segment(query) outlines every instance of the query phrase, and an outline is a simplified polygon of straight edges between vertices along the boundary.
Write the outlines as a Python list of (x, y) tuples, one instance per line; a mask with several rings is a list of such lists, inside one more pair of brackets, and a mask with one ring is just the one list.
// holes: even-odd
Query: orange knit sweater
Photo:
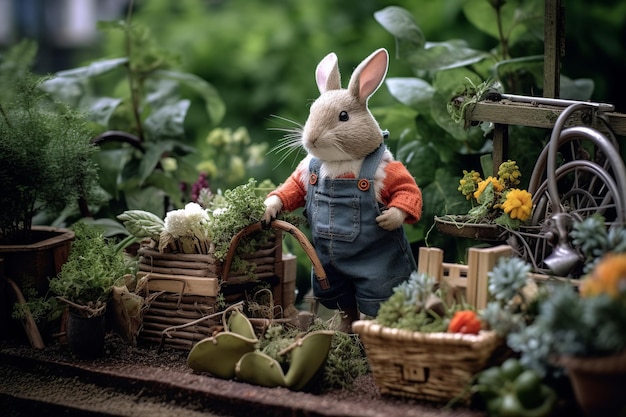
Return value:
[[(383, 181), (383, 186), (380, 191), (380, 202), (388, 207), (396, 207), (407, 213), (407, 217), (404, 222), (410, 224), (417, 222), (420, 218), (422, 213), (422, 195), (420, 190), (414, 179), (404, 165), (398, 161), (389, 161), (385, 168), (385, 177)], [(290, 176), (285, 182), (269, 195), (277, 195), (281, 200), (283, 204), (283, 210), (288, 211), (294, 210), (305, 205), (305, 201), (307, 184), (303, 184), (303, 169), (309, 169), (301, 164)], [(352, 173), (341, 178), (355, 178)]]

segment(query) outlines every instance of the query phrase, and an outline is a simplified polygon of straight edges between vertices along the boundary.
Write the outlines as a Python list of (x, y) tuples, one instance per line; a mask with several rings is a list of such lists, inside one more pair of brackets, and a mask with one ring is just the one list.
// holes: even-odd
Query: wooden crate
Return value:
[(235, 249), (243, 237), (262, 228), (261, 224), (253, 224), (233, 237), (228, 253), (223, 263), (217, 261), (213, 254), (161, 253), (151, 245), (143, 245), (139, 250), (140, 266), (138, 275), (141, 279), (142, 292), (146, 300), (146, 307), (143, 312), (142, 328), (138, 336), (139, 341), (164, 344), (179, 348), (190, 349), (194, 344), (208, 336), (221, 324), (221, 311), (234, 304), (252, 299), (260, 287), (270, 288), (271, 292), (271, 304), (276, 307), (272, 313), (272, 318), (281, 318), (282, 312), (292, 310), (295, 299), (296, 277), (296, 258), (291, 255), (284, 255), (282, 251), (282, 232), (286, 231), (297, 239), (309, 257), (320, 280), (326, 280), (326, 276), (312, 246), (304, 235), (294, 226), (286, 222), (276, 220), (272, 222), (275, 233), (269, 243), (260, 247), (253, 253), (241, 257), (255, 266), (251, 274), (231, 270)]

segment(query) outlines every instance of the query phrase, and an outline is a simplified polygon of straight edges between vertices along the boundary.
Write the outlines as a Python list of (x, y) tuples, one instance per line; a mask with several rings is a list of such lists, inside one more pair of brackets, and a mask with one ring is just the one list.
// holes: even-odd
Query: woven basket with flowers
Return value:
[(281, 229), (256, 227), (264, 212), (263, 199), (255, 193), (255, 180), (227, 191), (222, 195), (207, 196), (198, 203), (189, 203), (183, 208), (168, 212), (163, 220), (154, 214), (136, 210), (124, 212), (119, 218), (131, 234), (140, 239), (138, 283), (150, 305), (144, 312), (142, 328), (138, 338), (162, 343), (164, 332), (169, 336), (166, 341), (177, 347), (189, 348), (198, 341), (210, 335), (217, 321), (197, 320), (211, 316), (232, 304), (251, 299), (258, 291), (270, 289), (271, 299), (261, 301), (271, 309), (267, 316), (280, 317), (286, 308), (292, 307), (296, 282), (284, 283)]
[(518, 188), (520, 183), (521, 173), (516, 161), (509, 160), (500, 164), (497, 176), (487, 176), (484, 180), (476, 170), (463, 170), (463, 176), (460, 180), (458, 190), (471, 202), (472, 208), (466, 214), (435, 217), (436, 226), (441, 232), (457, 236), (488, 240), (501, 240), (506, 231), (519, 229), (522, 224), (531, 218), (533, 205), (532, 196), (527, 190)]

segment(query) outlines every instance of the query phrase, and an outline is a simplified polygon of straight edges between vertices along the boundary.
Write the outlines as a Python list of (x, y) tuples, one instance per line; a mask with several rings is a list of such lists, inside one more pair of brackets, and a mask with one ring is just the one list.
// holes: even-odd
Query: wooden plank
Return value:
[(468, 266), (463, 264), (443, 263), (443, 275), (442, 279), (446, 281), (451, 287), (465, 290), (467, 286), (468, 281), (467, 276)]
[(551, 282), (567, 283), (575, 287), (580, 287), (581, 279), (575, 279), (563, 277), (558, 277), (549, 275), (534, 273), (530, 273), (527, 275), (539, 284), (545, 284)]
[(477, 281), (479, 274), (478, 265), (479, 267), (479, 252), (474, 248), (469, 248), (468, 253), (468, 268), (467, 275), (466, 298), (467, 303), (475, 307), (476, 307)]
[[(503, 100), (498, 102), (482, 101), (468, 107), (466, 111), (466, 119), (469, 121), (484, 121), (499, 124), (503, 124), (536, 127), (550, 129), (554, 127), (554, 123), (565, 107), (543, 105), (539, 104), (514, 102)], [(606, 112), (604, 114), (608, 120), (609, 124), (618, 136), (626, 136), (626, 113)], [(583, 121), (583, 117), (582, 112), (576, 112), (567, 122), (564, 126), (587, 125), (586, 121)], [(596, 121), (596, 123), (592, 126), (602, 132), (606, 132), (606, 128), (602, 122)]]
[[(488, 274), (493, 268), (499, 258), (505, 256), (510, 257), (513, 252), (511, 247), (507, 245), (501, 245), (489, 248), (470, 248), (468, 251), (468, 282), (468, 291), (471, 287), (473, 304), (476, 309), (482, 309), (486, 307), (489, 298), (488, 289)], [(469, 301), (469, 293), (468, 295), (468, 303)]]
[(439, 280), (441, 279), (443, 271), (442, 269), (443, 259), (443, 252), (440, 248), (436, 248), (420, 247), (419, 251), (418, 260), (418, 271), (422, 272)]
[(182, 275), (175, 275), (154, 273), (148, 273), (140, 271), (137, 275), (140, 279), (148, 275), (148, 290), (152, 292), (157, 291), (164, 291), (174, 293), (192, 294), (196, 295), (216, 297), (219, 292), (218, 278), (206, 278), (190, 277)]
[(282, 304), (284, 307), (295, 304), (296, 294), (297, 259), (293, 254), (283, 254), (282, 258), (283, 260), (282, 294)]

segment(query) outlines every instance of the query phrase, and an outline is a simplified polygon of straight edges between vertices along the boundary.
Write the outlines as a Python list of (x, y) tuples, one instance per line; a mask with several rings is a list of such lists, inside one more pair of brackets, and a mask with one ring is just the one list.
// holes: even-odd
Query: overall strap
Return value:
[(310, 160), (309, 167), (309, 183), (310, 185), (314, 185), (318, 184), (319, 172), (321, 168), (321, 160), (318, 158), (313, 158)]
[(378, 167), (386, 150), (386, 144), (381, 144), (378, 148), (367, 156), (364, 161), (361, 168), (359, 175), (359, 179), (364, 179), (373, 180)]

